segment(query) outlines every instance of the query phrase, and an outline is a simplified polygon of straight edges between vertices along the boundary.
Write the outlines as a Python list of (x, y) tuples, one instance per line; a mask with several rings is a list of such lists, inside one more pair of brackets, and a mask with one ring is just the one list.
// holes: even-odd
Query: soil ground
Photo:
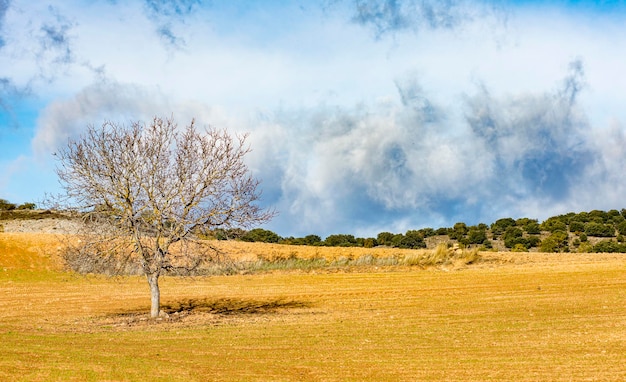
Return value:
[[(52, 234), (0, 233), (0, 380), (48, 381), (53, 380), (259, 381), (428, 380), (615, 381), (626, 380), (626, 255), (614, 254), (482, 253), (483, 261), (469, 266), (420, 267), (367, 267), (342, 270), (301, 272), (296, 271), (198, 278), (163, 278), (161, 286), (164, 316), (156, 320), (148, 319), (149, 301), (147, 282), (141, 277), (80, 276), (61, 271), (58, 237)], [(240, 243), (224, 243), (233, 256), (307, 256), (303, 248)], [(307, 255), (325, 258), (360, 255), (329, 247)]]

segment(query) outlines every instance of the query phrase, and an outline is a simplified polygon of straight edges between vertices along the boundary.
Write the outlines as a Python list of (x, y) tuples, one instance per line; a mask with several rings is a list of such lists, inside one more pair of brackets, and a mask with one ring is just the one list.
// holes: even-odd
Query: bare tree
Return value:
[(68, 145), (55, 154), (58, 160), (57, 173), (64, 189), (67, 204), (89, 220), (90, 233), (75, 242), (73, 254), (75, 259), (91, 262), (107, 262), (120, 271), (136, 265), (146, 277), (151, 291), (151, 317), (158, 317), (160, 310), (159, 277), (165, 272), (188, 271), (199, 265), (210, 252), (206, 241), (198, 240), (198, 234), (218, 228), (247, 227), (268, 221), (274, 215), (273, 211), (263, 209), (256, 204), (261, 194), (256, 190), (260, 182), (253, 178), (244, 162), (244, 157), (250, 150), (246, 143), (246, 135), (232, 137), (226, 130), (208, 129), (199, 132), (193, 121), (183, 130), (171, 119), (156, 118), (148, 125), (138, 122), (126, 126), (106, 121), (99, 129), (91, 125), (80, 138), (68, 141)]

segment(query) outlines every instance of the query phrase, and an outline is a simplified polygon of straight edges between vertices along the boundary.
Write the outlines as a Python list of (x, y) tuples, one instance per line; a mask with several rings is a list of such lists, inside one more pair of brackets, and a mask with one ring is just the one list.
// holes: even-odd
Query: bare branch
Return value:
[(210, 128), (198, 132), (194, 121), (181, 130), (173, 120), (155, 117), (148, 126), (138, 122), (126, 126), (107, 121), (100, 127), (89, 126), (83, 136), (69, 142), (56, 156), (59, 162), (57, 173), (67, 197), (74, 209), (81, 211), (93, 222), (87, 226), (93, 231), (81, 236), (81, 246), (74, 246), (70, 252), (74, 263), (80, 258), (87, 262), (115, 264), (111, 269), (127, 269), (126, 264), (131, 263), (147, 276), (153, 292), (158, 294), (158, 276), (163, 272), (176, 270), (186, 274), (209, 256), (206, 243), (195, 239), (195, 233), (219, 228), (246, 227), (266, 222), (275, 214), (258, 206), (260, 194), (257, 190), (260, 182), (253, 178), (243, 159), (251, 151), (246, 142), (247, 135), (231, 136), (227, 131)]

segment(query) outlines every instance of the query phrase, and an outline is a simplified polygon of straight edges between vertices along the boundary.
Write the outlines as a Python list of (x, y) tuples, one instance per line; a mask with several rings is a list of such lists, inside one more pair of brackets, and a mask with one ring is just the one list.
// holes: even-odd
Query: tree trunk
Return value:
[(151, 318), (155, 318), (159, 316), (160, 308), (160, 291), (158, 283), (159, 274), (157, 272), (146, 275), (150, 287), (151, 297)]

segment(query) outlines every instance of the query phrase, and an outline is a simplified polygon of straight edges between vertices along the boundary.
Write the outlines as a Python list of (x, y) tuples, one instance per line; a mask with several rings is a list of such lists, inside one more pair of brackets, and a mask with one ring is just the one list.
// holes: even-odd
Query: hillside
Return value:
[[(463, 248), (477, 248), (484, 251), (547, 252), (626, 252), (626, 210), (603, 211), (595, 210), (590, 212), (571, 213), (551, 217), (540, 223), (535, 219), (523, 218), (519, 219), (503, 218), (489, 225), (485, 224), (469, 226), (462, 222), (456, 223), (453, 227), (425, 228), (400, 233), (382, 232), (374, 238), (358, 238), (348, 234), (338, 234), (330, 235), (323, 240), (315, 235), (309, 235), (303, 238), (282, 237), (273, 232), (259, 228), (248, 231), (234, 230), (225, 232), (218, 230), (214, 231), (215, 238), (239, 238), (243, 241), (314, 247), (356, 247), (367, 248), (390, 247), (400, 249), (435, 249), (439, 244), (444, 243), (451, 247), (457, 245)], [(23, 232), (69, 234), (76, 233), (81, 226), (81, 219), (66, 213), (47, 210), (14, 210), (0, 212), (0, 232)]]

